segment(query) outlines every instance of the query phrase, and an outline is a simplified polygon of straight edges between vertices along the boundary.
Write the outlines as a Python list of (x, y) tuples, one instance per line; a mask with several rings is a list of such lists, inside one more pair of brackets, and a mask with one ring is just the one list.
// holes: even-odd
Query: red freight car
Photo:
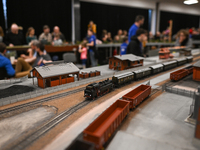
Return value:
[(100, 75), (100, 71), (95, 70), (97, 71), (95, 71), (96, 76), (99, 76)]
[(138, 105), (146, 98), (150, 95), (151, 91), (151, 86), (145, 85), (141, 85), (139, 86), (133, 90), (126, 94), (122, 97), (123, 100), (127, 100), (130, 101), (130, 108), (134, 108)]
[(183, 68), (187, 70), (188, 74), (188, 75), (193, 73), (193, 68), (195, 67), (192, 66), (188, 66), (190, 67)]
[(89, 77), (95, 77), (96, 75), (96, 73), (91, 71), (89, 74)]
[(188, 75), (188, 70), (186, 69), (180, 69), (180, 70), (170, 73), (170, 79), (176, 81), (177, 81)]
[(107, 109), (95, 120), (83, 131), (83, 139), (90, 142), (95, 143), (95, 147), (97, 150), (102, 149), (106, 141), (108, 141), (108, 140), (118, 127), (129, 112), (129, 107), (130, 101), (118, 100), (114, 103)]
[(88, 78), (89, 77), (89, 73), (85, 72), (81, 72), (83, 73), (79, 74), (79, 77), (83, 79)]

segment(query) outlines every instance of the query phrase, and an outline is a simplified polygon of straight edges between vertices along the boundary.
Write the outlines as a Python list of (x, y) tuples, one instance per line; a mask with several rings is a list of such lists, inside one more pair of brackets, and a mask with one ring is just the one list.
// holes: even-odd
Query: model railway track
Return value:
[(86, 100), (82, 102), (73, 107), (72, 107), (69, 109), (63, 112), (48, 122), (42, 126), (30, 136), (26, 138), (16, 145), (9, 149), (16, 150), (20, 150), (24, 149), (48, 131), (61, 122), (65, 119), (67, 118), (74, 113), (90, 103), (91, 102), (93, 101)]
[(73, 90), (66, 92), (51, 96), (41, 99), (27, 103), (20, 105), (12, 107), (2, 110), (0, 110), (0, 115), (3, 114), (13, 111), (21, 109), (25, 107), (33, 106), (34, 105), (45, 102), (60, 98), (71, 95), (72, 94), (77, 93), (84, 90), (86, 88), (84, 87), (82, 88), (81, 88)]
[[(36, 131), (28, 137), (24, 139), (19, 143), (17, 145), (11, 146), (13, 147), (9, 149), (16, 150), (21, 150), (26, 148), (30, 145), (36, 140), (38, 139), (47, 132), (53, 128), (65, 119), (72, 115), (72, 114), (86, 106), (90, 103), (94, 101), (96, 100), (94, 100), (92, 101), (87, 99), (82, 102), (67, 110), (63, 112), (48, 122), (46, 123), (42, 126)], [(151, 96), (158, 92), (161, 88), (162, 87), (158, 87), (158, 88), (152, 90), (151, 94), (148, 96)]]

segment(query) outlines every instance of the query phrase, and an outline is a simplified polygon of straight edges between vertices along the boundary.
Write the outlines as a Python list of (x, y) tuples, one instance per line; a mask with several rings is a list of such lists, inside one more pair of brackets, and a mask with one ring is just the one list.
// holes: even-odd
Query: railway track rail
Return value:
[(39, 104), (45, 102), (60, 98), (71, 95), (71, 94), (75, 94), (75, 93), (83, 91), (85, 88), (84, 86), (83, 88), (81, 88), (73, 90), (66, 92), (51, 96), (44, 98), (34, 101), (30, 102), (20, 105), (12, 107), (2, 110), (0, 110), (0, 115), (11, 112), (12, 111), (18, 110), (23, 108), (26, 107), (27, 107)]
[[(67, 118), (77, 111), (81, 109), (87, 105), (96, 100), (87, 100), (86, 98), (86, 100), (78, 104), (63, 112), (57, 116), (46, 123), (28, 137), (24, 139), (16, 145), (12, 146), (13, 147), (9, 149), (16, 150), (22, 150), (26, 148), (30, 145), (36, 140), (38, 139), (47, 132), (53, 128), (65, 119)], [(162, 87), (158, 87), (158, 88), (152, 90), (151, 94), (148, 96), (151, 96), (157, 93), (161, 88)]]
[(47, 132), (48, 131), (54, 127), (65, 119), (67, 118), (74, 113), (85, 106), (92, 102), (93, 101), (86, 100), (65, 111), (55, 117), (46, 123), (42, 126), (36, 131), (28, 137), (24, 139), (19, 143), (16, 145), (12, 146), (11, 150), (21, 150), (26, 148), (27, 147), (37, 139)]

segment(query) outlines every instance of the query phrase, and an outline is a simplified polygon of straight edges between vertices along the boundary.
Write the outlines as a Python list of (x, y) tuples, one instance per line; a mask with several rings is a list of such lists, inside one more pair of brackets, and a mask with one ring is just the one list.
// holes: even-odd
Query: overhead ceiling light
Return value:
[(189, 5), (198, 3), (198, 0), (185, 0), (184, 3), (184, 4)]

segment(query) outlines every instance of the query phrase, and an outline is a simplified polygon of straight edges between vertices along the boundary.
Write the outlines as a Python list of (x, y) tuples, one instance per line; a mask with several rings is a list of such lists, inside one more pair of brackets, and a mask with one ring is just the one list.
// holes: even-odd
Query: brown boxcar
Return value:
[(83, 73), (79, 74), (79, 77), (84, 79), (89, 77), (89, 73), (85, 72), (81, 72)]
[(83, 139), (87, 141), (92, 142), (95, 144), (95, 148), (98, 150), (103, 148), (103, 146), (105, 143), (111, 136), (115, 131), (129, 112), (129, 107), (130, 101), (118, 100), (114, 103), (108, 108), (96, 119), (83, 131)]
[(100, 71), (95, 70), (97, 71), (95, 71), (96, 76), (99, 76), (100, 75)]
[(180, 69), (180, 70), (170, 73), (170, 79), (176, 81), (177, 81), (188, 75), (188, 73), (187, 69)]
[(96, 76), (96, 73), (91, 71), (89, 74), (89, 77), (93, 77)]
[(188, 66), (190, 67), (183, 68), (187, 70), (188, 74), (192, 74), (193, 72), (193, 66)]
[(130, 101), (130, 108), (134, 108), (138, 105), (146, 98), (150, 95), (151, 91), (151, 86), (145, 85), (141, 85), (139, 86), (133, 90), (126, 94), (122, 97), (123, 100), (127, 100)]

